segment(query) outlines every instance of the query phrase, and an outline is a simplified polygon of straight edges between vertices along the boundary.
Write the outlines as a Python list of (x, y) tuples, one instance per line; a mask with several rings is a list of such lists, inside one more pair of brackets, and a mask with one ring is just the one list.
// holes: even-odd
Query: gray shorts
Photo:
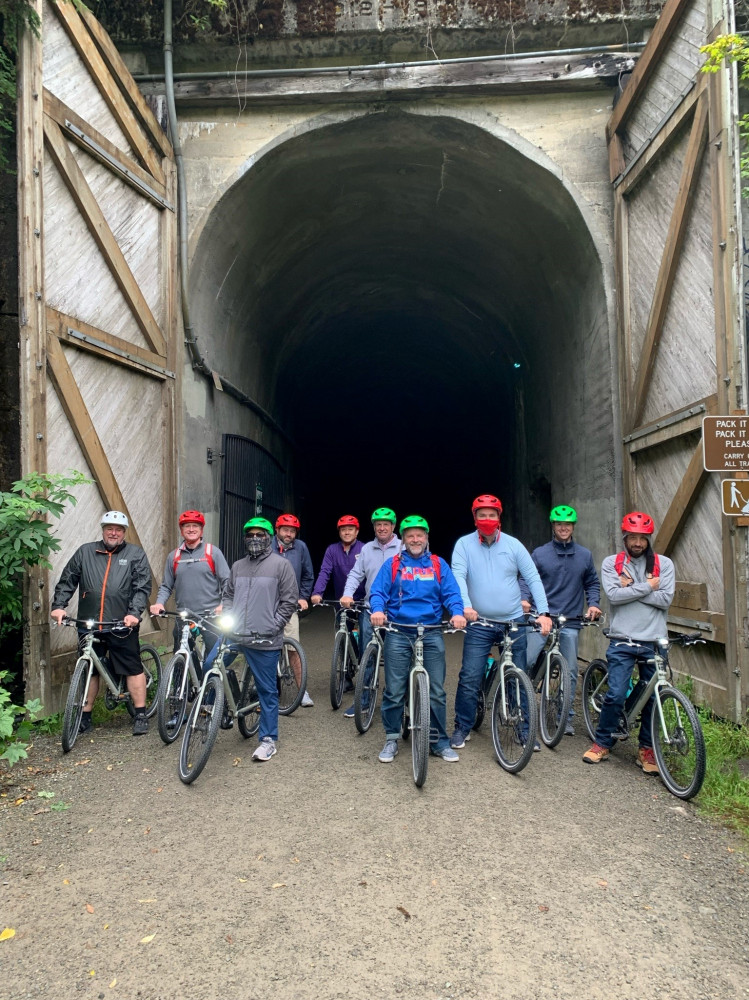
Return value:
[(294, 612), (291, 618), (284, 629), (284, 635), (299, 641), (300, 632), (299, 627), (299, 616), (298, 612)]

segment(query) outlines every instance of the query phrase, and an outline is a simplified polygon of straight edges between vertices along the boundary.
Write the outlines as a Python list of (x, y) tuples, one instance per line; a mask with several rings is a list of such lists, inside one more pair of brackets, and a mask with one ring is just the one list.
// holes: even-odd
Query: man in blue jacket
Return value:
[[(276, 519), (272, 550), (286, 559), (291, 565), (294, 571), (299, 592), (298, 610), (307, 610), (312, 592), (314, 577), (312, 561), (307, 545), (296, 537), (300, 528), (300, 521), (294, 514), (284, 513)], [(298, 611), (295, 611), (284, 631), (285, 635), (299, 641), (300, 636)], [(298, 653), (294, 650), (289, 652), (289, 660), (298, 686), (301, 681), (301, 663)], [(301, 702), (301, 707), (312, 707), (314, 702), (306, 689)]]
[[(551, 613), (571, 618), (582, 616), (586, 600), (588, 605), (586, 618), (594, 620), (600, 617), (600, 584), (591, 552), (574, 541), (572, 536), (577, 519), (576, 511), (568, 505), (558, 505), (551, 510), (552, 540), (543, 546), (536, 548), (531, 555), (542, 581)], [(581, 624), (574, 622), (564, 626), (560, 634), (560, 650), (568, 665), (571, 684), (571, 697), (569, 717), (565, 729), (565, 735), (574, 736), (573, 719), (573, 708), (578, 677), (578, 645)], [(545, 643), (544, 637), (537, 633), (530, 633), (527, 643), (527, 659), (529, 665), (533, 665)], [(523, 609), (527, 614), (531, 609), (531, 593), (522, 581)]]
[[(455, 628), (465, 628), (464, 605), (457, 582), (444, 559), (431, 555), (428, 549), (428, 524), (424, 518), (414, 515), (403, 518), (400, 527), (404, 551), (385, 561), (371, 587), (370, 598), (372, 626), (377, 627), (388, 621), (397, 628), (399, 624), (437, 625), (441, 622), (443, 605), (451, 614), (450, 625)], [(385, 689), (382, 705), (382, 718), (387, 741), (379, 756), (380, 762), (391, 762), (397, 754), (412, 656), (414, 630), (387, 632), (385, 643)], [(430, 696), (430, 740), (432, 753), (447, 761), (458, 761), (458, 755), (450, 746), (446, 731), (446, 698), (444, 687), (446, 668), (444, 639), (440, 629), (426, 631), (423, 638), (424, 666), (429, 676)]]

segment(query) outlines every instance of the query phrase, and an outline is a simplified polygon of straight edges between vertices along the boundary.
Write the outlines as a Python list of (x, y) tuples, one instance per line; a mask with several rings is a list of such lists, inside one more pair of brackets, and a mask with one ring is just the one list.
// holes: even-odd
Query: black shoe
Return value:
[(92, 728), (92, 724), (91, 713), (83, 713), (79, 726), (79, 735), (84, 733)]
[(136, 715), (133, 724), (133, 735), (136, 736), (145, 735), (148, 731), (149, 722), (144, 713), (141, 715)]
[(224, 709), (222, 719), (219, 727), (223, 730), (229, 730), (233, 728), (234, 723), (230, 713), (228, 709)]
[(348, 677), (346, 677), (344, 688), (344, 693), (350, 692), (354, 690), (354, 684), (352, 680)]

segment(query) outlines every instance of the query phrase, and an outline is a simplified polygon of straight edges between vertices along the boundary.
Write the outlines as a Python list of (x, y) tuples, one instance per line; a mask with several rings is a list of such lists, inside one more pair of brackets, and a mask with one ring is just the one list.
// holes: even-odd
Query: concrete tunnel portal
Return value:
[[(470, 500), (481, 491), (498, 492), (505, 505), (504, 527), (531, 546), (547, 540), (550, 503), (574, 503), (587, 525), (583, 540), (599, 555), (609, 544), (616, 494), (613, 350), (602, 259), (576, 199), (554, 170), (490, 131), (455, 117), (390, 110), (317, 126), (280, 142), (257, 158), (215, 203), (197, 241), (191, 267), (192, 323), (212, 364), (266, 408), (294, 442), (292, 446), (225, 394), (213, 392), (199, 415), (186, 407), (184, 443), (203, 438), (214, 446), (224, 432), (243, 434), (261, 442), (290, 471), (291, 497), (316, 563), (335, 534), (335, 519), (344, 512), (366, 519), (375, 505), (393, 506), (399, 516), (418, 511), (431, 520), (433, 548), (448, 557), (456, 536), (470, 529)], [(180, 497), (186, 504), (215, 502), (216, 482), (207, 484), (201, 449), (183, 448), (195, 465), (184, 470)], [(372, 537), (363, 522), (361, 538)]]

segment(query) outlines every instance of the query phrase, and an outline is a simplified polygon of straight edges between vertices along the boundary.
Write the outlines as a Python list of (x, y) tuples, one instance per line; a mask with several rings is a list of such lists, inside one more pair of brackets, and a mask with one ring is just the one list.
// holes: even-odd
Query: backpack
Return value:
[[(624, 550), (616, 555), (615, 560), (615, 570), (617, 575), (621, 575), (625, 562), (629, 561), (629, 556)], [(653, 575), (656, 577), (660, 577), (660, 568), (659, 557), (657, 553), (654, 553)]]
[[(208, 564), (214, 576), (217, 576), (216, 572), (215, 563), (212, 554), (212, 545), (208, 542), (205, 546), (205, 560)], [(179, 561), (180, 561), (183, 550), (181, 545), (175, 552), (173, 563), (173, 571), (175, 578)]]
[[(441, 583), (441, 569), (439, 557), (430, 553), (430, 556), (434, 572), (438, 583)], [(391, 582), (394, 582), (400, 568), (401, 559), (399, 554), (397, 554), (393, 557), (391, 571)]]

